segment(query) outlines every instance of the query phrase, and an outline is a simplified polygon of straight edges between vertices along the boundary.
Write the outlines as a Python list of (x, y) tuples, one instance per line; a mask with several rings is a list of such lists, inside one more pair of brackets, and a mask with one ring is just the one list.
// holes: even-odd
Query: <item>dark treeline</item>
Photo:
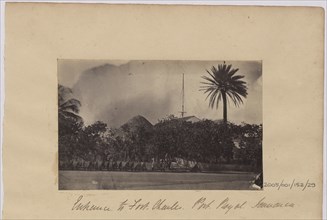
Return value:
[(93, 167), (101, 165), (106, 161), (108, 163), (114, 163), (118, 166), (117, 162), (121, 161), (137, 163), (159, 163), (166, 164), (169, 170), (171, 164), (178, 158), (196, 163), (217, 164), (235, 164), (250, 165), (256, 170), (262, 170), (262, 125), (250, 124), (244, 124), (238, 125), (230, 123), (219, 123), (209, 120), (203, 120), (194, 123), (185, 121), (172, 116), (163, 119), (154, 125), (139, 122), (145, 119), (141, 116), (137, 116), (135, 123), (127, 123), (119, 128), (111, 128), (106, 124), (100, 121), (88, 126), (84, 126), (83, 121), (78, 115), (78, 110), (81, 104), (77, 99), (68, 98), (67, 94), (72, 93), (69, 89), (59, 86), (59, 164), (61, 169), (75, 167), (81, 160), (88, 167), (93, 163)]

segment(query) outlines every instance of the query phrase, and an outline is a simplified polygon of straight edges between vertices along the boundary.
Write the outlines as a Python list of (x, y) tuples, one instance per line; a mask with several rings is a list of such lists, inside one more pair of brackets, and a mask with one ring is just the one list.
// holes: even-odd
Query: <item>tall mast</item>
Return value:
[(183, 72), (182, 79), (182, 111), (180, 112), (181, 114), (182, 119), (184, 117), (184, 113), (186, 113), (184, 110), (184, 95), (185, 97), (184, 90), (184, 74)]

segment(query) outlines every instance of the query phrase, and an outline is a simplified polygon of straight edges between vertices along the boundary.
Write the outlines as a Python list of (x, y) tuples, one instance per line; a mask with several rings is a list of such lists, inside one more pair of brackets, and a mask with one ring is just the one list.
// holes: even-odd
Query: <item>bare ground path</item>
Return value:
[(59, 189), (64, 190), (129, 190), (148, 190), (152, 189), (173, 190), (249, 190), (250, 185), (249, 181), (253, 180), (255, 173), (182, 173), (160, 172), (121, 172), (99, 171), (59, 171)]

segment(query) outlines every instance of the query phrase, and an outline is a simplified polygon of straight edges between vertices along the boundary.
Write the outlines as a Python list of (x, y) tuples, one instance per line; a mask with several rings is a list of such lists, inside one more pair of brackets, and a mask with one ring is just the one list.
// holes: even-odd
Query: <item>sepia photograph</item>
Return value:
[(76, 60), (60, 59), (58, 63), (58, 161), (59, 177), (58, 186), (59, 190), (263, 190), (263, 175), (262, 144), (263, 132), (262, 103), (262, 61), (231, 61), (227, 60), (209, 61), (177, 60)]

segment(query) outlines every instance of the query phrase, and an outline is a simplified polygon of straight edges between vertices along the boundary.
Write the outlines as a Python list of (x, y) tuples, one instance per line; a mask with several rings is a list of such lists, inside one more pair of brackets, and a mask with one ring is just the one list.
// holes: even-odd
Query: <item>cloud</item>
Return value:
[[(101, 120), (114, 127), (120, 126), (135, 115), (143, 115), (154, 124), (161, 116), (166, 115), (171, 111), (172, 100), (174, 89), (166, 90), (166, 86), (156, 74), (145, 74), (140, 70), (133, 68), (131, 64), (125, 64), (117, 66), (110, 64), (106, 64), (89, 70), (82, 73), (79, 79), (73, 88), (74, 93), (84, 104), (81, 109), (81, 115), (85, 120), (87, 124), (92, 123), (97, 120)], [(143, 70), (148, 68), (142, 68)]]
[[(67, 70), (75, 69), (74, 77), (75, 81), (72, 87), (74, 94), (82, 103), (81, 114), (87, 125), (99, 120), (104, 121), (110, 126), (117, 127), (124, 123), (136, 115), (142, 115), (147, 118), (150, 122), (155, 123), (160, 119), (170, 114), (178, 115), (181, 109), (182, 73), (185, 73), (185, 107), (188, 116), (194, 115), (200, 118), (206, 118), (215, 120), (222, 118), (222, 102), (218, 109), (210, 109), (203, 93), (199, 89), (202, 81), (201, 76), (207, 74), (205, 70), (217, 65), (223, 62), (211, 61), (139, 61), (93, 62), (86, 63), (81, 61), (77, 62), (70, 62), (71, 67), (60, 70), (59, 74), (62, 75), (68, 74)], [(262, 75), (261, 62), (255, 61), (231, 61), (226, 64), (232, 64), (234, 68), (239, 68), (238, 74), (245, 75), (244, 79), (247, 83), (248, 87), (248, 96), (241, 107), (237, 108), (232, 105), (228, 106), (228, 119), (233, 122), (262, 123)], [(59, 83), (69, 81), (67, 77), (59, 77)], [(65, 64), (69, 66), (69, 61)]]

